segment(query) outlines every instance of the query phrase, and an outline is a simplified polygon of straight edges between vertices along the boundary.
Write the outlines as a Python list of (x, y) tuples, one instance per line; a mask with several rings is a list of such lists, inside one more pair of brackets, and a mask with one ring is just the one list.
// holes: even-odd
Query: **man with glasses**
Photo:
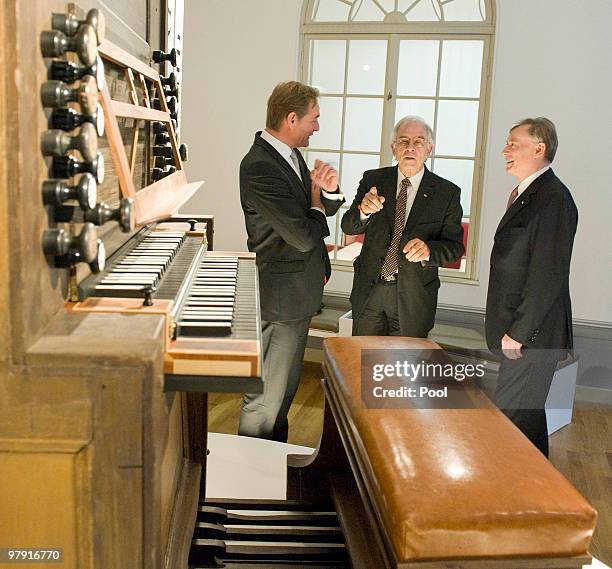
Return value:
[(502, 355), (495, 397), (498, 406), (544, 455), (548, 457), (548, 434), (544, 407), (557, 363), (572, 346), (572, 320), (569, 281), (570, 262), (577, 223), (577, 209), (568, 188), (557, 178), (550, 166), (557, 150), (558, 142), (555, 126), (548, 118), (523, 119), (512, 127), (503, 150), (506, 171), (517, 179), (519, 185), (510, 193), (505, 212), (496, 231), (491, 257), (485, 328), (488, 346)]
[(354, 261), (354, 278), (351, 296), (353, 319), (353, 335), (397, 335), (415, 337), (426, 337), (434, 323), (439, 285), (438, 267), (456, 261), (464, 254), (460, 189), (454, 184), (429, 171), (424, 163), (433, 151), (433, 131), (421, 117), (405, 116), (394, 127), (391, 148), (398, 165), (365, 172), (352, 205), (342, 218), (342, 231), (349, 235), (365, 234), (361, 255)]

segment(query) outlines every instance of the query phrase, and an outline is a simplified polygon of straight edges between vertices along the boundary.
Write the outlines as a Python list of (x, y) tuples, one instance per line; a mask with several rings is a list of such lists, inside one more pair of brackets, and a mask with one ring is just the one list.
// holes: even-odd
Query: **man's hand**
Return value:
[(430, 255), (430, 250), (427, 244), (419, 238), (416, 238), (411, 240), (404, 246), (403, 251), (407, 260), (411, 262), (418, 262), (428, 260)]
[(318, 186), (325, 191), (332, 193), (336, 191), (338, 187), (338, 173), (333, 167), (317, 159), (315, 162), (314, 168), (310, 173), (311, 180), (313, 184)]
[(320, 186), (313, 181), (311, 185), (311, 207), (319, 208), (324, 209), (321, 198), (321, 190)]
[(506, 333), (501, 340), (501, 344), (503, 353), (507, 358), (512, 359), (518, 359), (522, 357), (521, 348), (522, 350), (522, 344), (508, 336)]
[(360, 211), (365, 215), (369, 215), (373, 213), (377, 213), (378, 211), (382, 210), (385, 199), (384, 196), (378, 196), (376, 187), (371, 187), (369, 191), (365, 194), (359, 207)]

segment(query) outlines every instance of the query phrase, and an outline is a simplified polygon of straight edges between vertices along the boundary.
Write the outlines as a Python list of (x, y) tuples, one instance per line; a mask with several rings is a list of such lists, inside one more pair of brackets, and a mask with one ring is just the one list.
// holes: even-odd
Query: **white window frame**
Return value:
[[(484, 22), (461, 22), (453, 21), (397, 23), (393, 22), (314, 22), (310, 17), (317, 0), (304, 0), (302, 8), (302, 22), (300, 38), (300, 80), (307, 82), (310, 76), (310, 41), (316, 39), (384, 39), (388, 40), (387, 57), (387, 69), (384, 100), (391, 94), (391, 104), (384, 104), (383, 123), (381, 131), (380, 166), (390, 165), (393, 157), (389, 145), (389, 138), (392, 131), (395, 115), (395, 103), (399, 97), (392, 91), (397, 83), (397, 58), (399, 41), (407, 39), (462, 40), (483, 40), (483, 52), (474, 166), (469, 222), (469, 231), (465, 257), (465, 270), (461, 272), (455, 269), (440, 268), (440, 275), (443, 280), (468, 284), (477, 284), (477, 256), (483, 197), (484, 167), (486, 155), (486, 135), (488, 127), (495, 24), (495, 0), (485, 0), (486, 18)], [(338, 226), (330, 229), (335, 236), (334, 256), (330, 253), (334, 270), (353, 272), (352, 263), (334, 259), (340, 230)], [(469, 97), (442, 97), (442, 100), (474, 100)], [(324, 95), (346, 98), (346, 93)], [(435, 166), (435, 158), (448, 157), (437, 155), (434, 146), (433, 162)], [(437, 119), (438, 92), (435, 94), (436, 114)], [(343, 115), (341, 135), (344, 136), (344, 119)], [(438, 74), (437, 91), (440, 86), (439, 67)]]

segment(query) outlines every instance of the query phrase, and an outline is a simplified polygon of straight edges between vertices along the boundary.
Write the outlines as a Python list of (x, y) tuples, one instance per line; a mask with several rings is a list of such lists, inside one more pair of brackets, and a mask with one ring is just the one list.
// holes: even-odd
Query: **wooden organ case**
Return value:
[[(76, 5), (53, 0), (0, 0), (0, 61), (6, 71), (0, 80), (0, 481), (0, 548), (62, 549), (64, 568), (170, 568), (186, 566), (200, 490), (204, 483), (206, 444), (206, 391), (223, 382), (226, 390), (261, 389), (256, 273), (251, 255), (211, 253), (213, 218), (203, 215), (188, 224), (178, 215), (170, 227), (159, 222), (170, 217), (201, 185), (188, 183), (182, 166), (187, 150), (177, 140), (176, 106), (177, 82), (170, 74), (171, 51), (150, 52), (161, 45), (165, 50), (165, 0), (131, 2), (86, 0)], [(131, 256), (130, 249), (153, 235), (187, 243), (202, 262), (222, 263), (217, 275), (233, 263), (251, 295), (239, 308), (248, 320), (237, 333), (223, 329), (228, 308), (211, 328), (213, 337), (201, 338), (201, 326), (193, 333), (193, 309), (185, 308), (194, 290), (175, 283), (176, 296), (137, 293), (88, 296), (95, 287), (117, 278), (115, 269)], [(191, 259), (182, 258), (186, 273), (194, 282), (201, 278)], [(142, 287), (141, 268), (126, 273)], [(161, 287), (158, 277), (151, 285)]]

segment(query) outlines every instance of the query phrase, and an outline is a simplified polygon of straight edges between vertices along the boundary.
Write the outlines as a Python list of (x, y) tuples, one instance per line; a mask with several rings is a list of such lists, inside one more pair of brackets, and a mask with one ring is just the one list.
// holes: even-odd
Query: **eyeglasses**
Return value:
[(425, 147), (428, 143), (426, 139), (422, 137), (416, 137), (414, 138), (401, 138), (396, 140), (395, 143), (397, 146), (405, 148), (412, 146), (416, 149), (421, 149)]

